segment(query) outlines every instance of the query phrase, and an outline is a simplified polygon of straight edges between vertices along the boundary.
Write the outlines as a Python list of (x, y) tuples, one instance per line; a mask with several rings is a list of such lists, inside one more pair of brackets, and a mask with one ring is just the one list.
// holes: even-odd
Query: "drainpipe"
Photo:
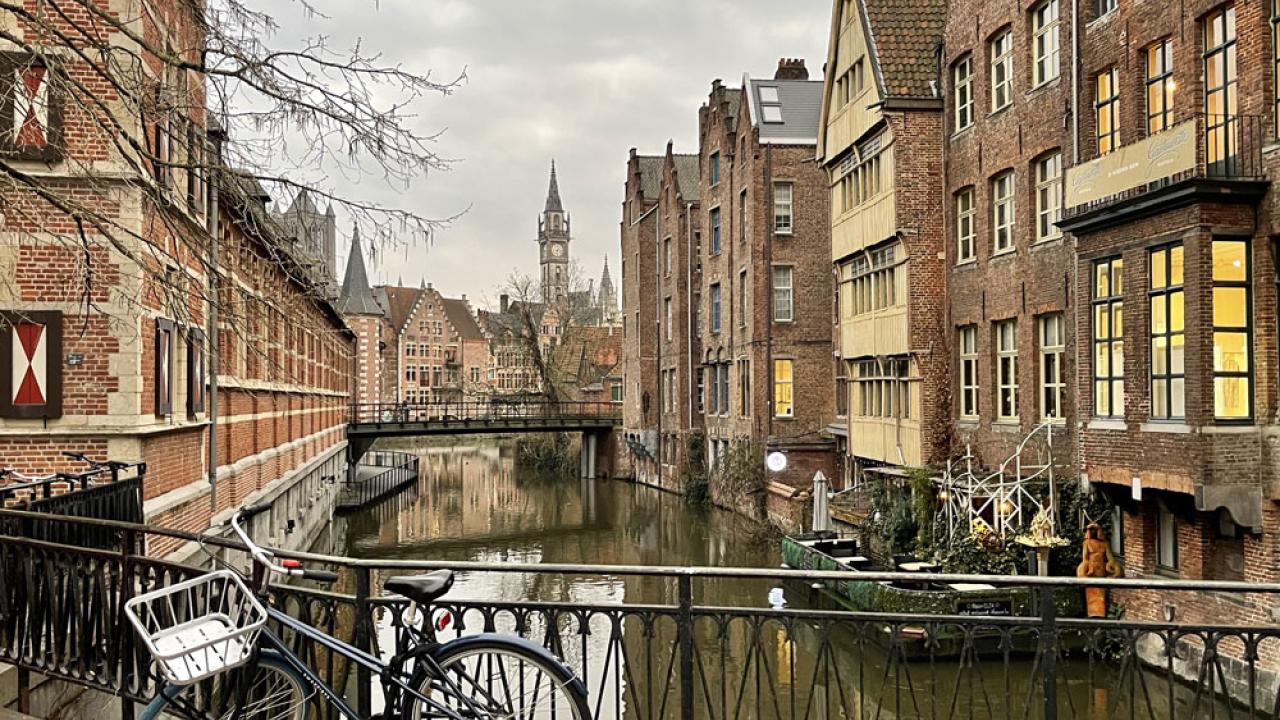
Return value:
[(694, 358), (692, 344), (693, 333), (692, 318), (693, 314), (692, 301), (693, 297), (692, 278), (693, 259), (692, 254), (692, 232), (691, 211), (692, 203), (686, 201), (685, 210), (686, 232), (686, 337), (687, 364), (686, 381), (686, 399), (688, 403), (687, 421), (689, 429), (693, 429), (693, 417), (694, 411), (692, 398), (693, 384), (693, 362)]
[[(765, 224), (765, 273), (767, 281), (767, 311), (765, 319), (766, 337), (766, 375), (768, 379), (766, 387), (766, 406), (767, 428), (766, 443), (773, 435), (773, 420), (775, 412), (774, 384), (776, 379), (774, 375), (773, 343), (774, 305), (773, 278), (773, 245), (775, 237), (773, 197), (772, 162), (772, 144), (765, 146), (764, 190), (769, 210)], [(793, 366), (793, 381), (795, 371)]]
[[(662, 432), (662, 424), (666, 389), (665, 372), (662, 367), (662, 349), (666, 329), (663, 318), (663, 284), (662, 247), (662, 215), (660, 211), (655, 216), (655, 271), (657, 291), (655, 301), (655, 313), (658, 331), (655, 338), (656, 354), (656, 368), (659, 373), (659, 396), (654, 399), (656, 406), (656, 426), (658, 437), (656, 473), (657, 486), (662, 489), (662, 467), (665, 460), (665, 444)], [(661, 208), (661, 192), (654, 210)]]
[(220, 349), (218, 323), (218, 306), (219, 296), (218, 261), (220, 226), (219, 218), (220, 206), (219, 198), (220, 176), (218, 169), (221, 160), (219, 144), (209, 171), (212, 188), (209, 212), (210, 249), (208, 262), (210, 303), (207, 319), (208, 328), (206, 345), (209, 356), (207, 363), (209, 373), (207, 410), (210, 421), (208, 451), (208, 478), (211, 515), (218, 512), (217, 491), (218, 443), (218, 381)]
[(1072, 0), (1072, 64), (1071, 119), (1072, 138), (1073, 148), (1073, 165), (1079, 163), (1080, 159), (1079, 126), (1079, 73), (1080, 63), (1079, 59), (1080, 49), (1078, 32), (1079, 26), (1079, 15), (1078, 0)]

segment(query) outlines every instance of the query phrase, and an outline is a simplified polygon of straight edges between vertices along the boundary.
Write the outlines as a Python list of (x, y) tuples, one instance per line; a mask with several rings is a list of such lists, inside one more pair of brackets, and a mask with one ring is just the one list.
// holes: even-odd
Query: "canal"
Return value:
[[(452, 632), (518, 632), (538, 642), (553, 645), (588, 683), (597, 718), (679, 718), (681, 686), (676, 658), (682, 640), (671, 617), (642, 607), (677, 604), (678, 593), (673, 579), (602, 575), (521, 574), (500, 571), (503, 563), (780, 567), (778, 534), (724, 510), (692, 507), (678, 496), (622, 481), (581, 481), (572, 477), (544, 477), (518, 468), (514, 443), (498, 440), (451, 446), (425, 443), (386, 448), (420, 453), (420, 481), (392, 499), (336, 519), (328, 551), (360, 558), (477, 561), (493, 564), (494, 572), (461, 573), (446, 600), (460, 602)], [(700, 617), (693, 627), (695, 718), (869, 717), (890, 718), (1044, 718), (1040, 666), (1033, 655), (994, 652), (947, 658), (920, 647), (886, 650), (882, 625), (735, 616), (729, 608), (835, 609), (815, 588), (760, 580), (700, 579), (693, 583), (694, 604), (727, 609)], [(1059, 717), (1242, 717), (1239, 707), (1230, 709), (1161, 674), (1135, 670), (1119, 675), (1112, 666), (1060, 658)], [(548, 604), (556, 614), (476, 611), (476, 601)], [(378, 634), (390, 644), (392, 629), (384, 621)], [(1126, 666), (1121, 652), (1114, 666)]]

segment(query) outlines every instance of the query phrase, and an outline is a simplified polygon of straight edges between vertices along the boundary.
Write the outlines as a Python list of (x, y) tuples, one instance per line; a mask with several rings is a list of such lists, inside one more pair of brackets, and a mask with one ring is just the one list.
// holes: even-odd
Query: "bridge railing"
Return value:
[(400, 403), (380, 403), (358, 404), (351, 406), (350, 422), (354, 424), (379, 424), (493, 422), (497, 424), (542, 421), (581, 421), (621, 418), (621, 408), (619, 404), (606, 401), (512, 401), (493, 399)]
[[(440, 640), (484, 631), (517, 634), (545, 645), (571, 665), (587, 685), (594, 718), (1038, 718), (1141, 718), (1155, 720), (1276, 716), (1280, 627), (1240, 609), (1280, 598), (1280, 585), (1236, 582), (930, 575), (932, 582), (982, 584), (978, 595), (1013, 586), (1035, 600), (1006, 614), (933, 614), (792, 608), (779, 601), (808, 595), (816, 585), (838, 586), (856, 575), (849, 571), (829, 571), (371, 560), (285, 552), (279, 553), (340, 572), (338, 585), (324, 590), (285, 585), (274, 588), (276, 606), (314, 627), (385, 657), (404, 648), (410, 622), (431, 629), (446, 612), (453, 618)], [(116, 553), (0, 535), (0, 661), (142, 702), (157, 690), (148, 666), (119, 610), (128, 596), (196, 575), (202, 570), (133, 553), (131, 541)], [(407, 618), (407, 600), (378, 592), (386, 577), (448, 567), (461, 574), (453, 592), (424, 613)], [(329, 684), (345, 689), (364, 717), (371, 716), (375, 680), (330, 654), (285, 637)], [(1165, 621), (1064, 617), (1058, 609), (1086, 587), (1106, 587), (1117, 605), (1165, 608)], [(133, 538), (155, 536), (193, 540), (187, 533), (113, 522), (60, 519), (93, 525)], [(1222, 608), (1213, 624), (1180, 621), (1172, 607), (1216, 604)], [(921, 574), (865, 572), (855, 577), (870, 584), (919, 582)], [(528, 588), (559, 590), (562, 601), (519, 600)], [(235, 543), (212, 541), (231, 563), (244, 563)], [(708, 590), (743, 600), (731, 607), (707, 602)], [(0, 510), (0, 518), (24, 519), (32, 514)], [(29, 698), (20, 686), (19, 710), (27, 710)]]

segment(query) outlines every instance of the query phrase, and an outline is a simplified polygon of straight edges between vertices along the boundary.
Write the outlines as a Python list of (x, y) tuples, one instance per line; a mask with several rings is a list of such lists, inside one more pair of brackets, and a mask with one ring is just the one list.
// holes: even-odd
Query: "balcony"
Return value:
[(1255, 204), (1264, 196), (1269, 183), (1261, 154), (1267, 135), (1267, 123), (1262, 116), (1199, 114), (1181, 123), (1067, 171), (1064, 210), (1059, 227), (1076, 235), (1092, 232), (1195, 203)]

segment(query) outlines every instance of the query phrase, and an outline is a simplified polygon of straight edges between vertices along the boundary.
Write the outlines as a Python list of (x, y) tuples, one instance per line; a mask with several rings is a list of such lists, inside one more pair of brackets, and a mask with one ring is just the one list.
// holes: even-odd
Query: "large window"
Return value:
[(717, 185), (720, 181), (720, 154), (718, 151), (710, 154), (709, 159), (709, 167), (710, 185)]
[(666, 238), (663, 242), (663, 260), (664, 274), (668, 276), (672, 273), (672, 243), (671, 238)]
[(730, 411), (730, 364), (723, 363), (718, 366), (720, 369), (719, 378), (720, 376), (719, 388), (720, 392), (719, 407), (720, 415), (725, 416), (729, 415)]
[(721, 251), (721, 210), (717, 207), (710, 210), (710, 223), (711, 233), (709, 250), (711, 255), (718, 255)]
[(1172, 68), (1172, 47), (1170, 41), (1165, 40), (1149, 47), (1146, 52), (1145, 71), (1145, 90), (1147, 113), (1147, 130), (1149, 134), (1157, 133), (1169, 127), (1173, 121), (1173, 104), (1175, 87)]
[(955, 63), (953, 67), (953, 100), (955, 107), (955, 131), (959, 131), (971, 126), (974, 122), (973, 69), (973, 62), (971, 56), (966, 55)]
[(1017, 365), (1018, 357), (1016, 320), (1007, 320), (994, 323), (996, 347), (997, 379), (997, 416), (999, 420), (1014, 421), (1018, 420), (1018, 376)]
[(873, 250), (853, 258), (851, 283), (853, 310), (853, 315), (858, 315), (898, 304), (897, 299), (897, 275), (900, 267), (896, 261), (897, 244)]
[(665, 320), (664, 327), (664, 336), (667, 341), (672, 340), (673, 310), (673, 305), (671, 297), (664, 299), (664, 316)]
[(1013, 52), (1013, 37), (1011, 29), (1005, 29), (996, 34), (990, 42), (991, 74), (991, 111), (996, 112), (1008, 106), (1012, 100)]
[(856, 363), (856, 384), (858, 393), (857, 414), (862, 417), (898, 419), (912, 419), (910, 392), (909, 360), (905, 358), (889, 358), (882, 360), (861, 360)]
[(1057, 223), (1061, 216), (1062, 190), (1061, 153), (1055, 151), (1043, 157), (1035, 162), (1036, 183), (1036, 241), (1056, 239), (1061, 235)]
[(960, 407), (959, 411), (962, 418), (975, 419), (979, 417), (979, 390), (977, 332), (977, 328), (973, 326), (959, 328), (960, 392)]
[(791, 235), (793, 230), (793, 182), (774, 182), (774, 199), (775, 233), (782, 235)]
[(1224, 420), (1243, 420), (1252, 417), (1252, 333), (1250, 288), (1251, 272), (1248, 241), (1244, 239), (1219, 239), (1212, 242), (1214, 399), (1215, 417)]
[(740, 401), (740, 415), (743, 417), (749, 417), (751, 413), (750, 409), (751, 401), (750, 360), (747, 358), (742, 358), (737, 361), (739, 379)]
[(773, 270), (774, 322), (792, 322), (794, 318), (793, 295), (793, 268), (789, 266), (775, 266)]
[(710, 286), (710, 329), (712, 333), (719, 333), (721, 330), (721, 286), (718, 282)]
[(1185, 418), (1185, 330), (1183, 285), (1184, 279), (1184, 247), (1180, 244), (1162, 247), (1151, 251), (1149, 258), (1150, 341), (1151, 347), (1151, 417), (1155, 419)]
[(1065, 386), (1063, 376), (1062, 360), (1065, 348), (1063, 317), (1062, 313), (1053, 313), (1039, 317), (1038, 324), (1040, 396), (1039, 403), (1041, 421), (1063, 420), (1063, 391)]
[(793, 361), (789, 359), (775, 359), (774, 364), (774, 413), (776, 417), (794, 417), (794, 370)]
[(1058, 0), (1045, 0), (1032, 9), (1033, 52), (1034, 56), (1033, 71), (1033, 85), (1038, 86), (1058, 77), (1060, 68), (1059, 39), (1059, 9)]
[(1234, 7), (1228, 6), (1210, 15), (1204, 22), (1204, 71), (1206, 126), (1206, 158), (1210, 173), (1231, 173), (1238, 149), (1237, 94), (1236, 19)]
[(965, 262), (976, 258), (975, 215), (974, 192), (973, 188), (964, 188), (956, 194), (956, 223), (957, 245), (957, 262)]
[(1157, 565), (1161, 568), (1168, 570), (1175, 570), (1179, 568), (1178, 527), (1178, 522), (1175, 515), (1170, 511), (1162, 500), (1158, 505), (1157, 530)]
[(1095, 102), (1096, 135), (1098, 143), (1099, 155), (1110, 153), (1118, 147), (1120, 142), (1119, 129), (1119, 94), (1116, 69), (1112, 68), (1099, 74), (1096, 79)]
[(1092, 285), (1094, 398), (1094, 415), (1101, 417), (1121, 417), (1124, 413), (1124, 352), (1123, 329), (1123, 260), (1117, 257), (1095, 262)]
[(994, 177), (991, 182), (993, 249), (994, 254), (1014, 250), (1014, 172), (1006, 171)]

